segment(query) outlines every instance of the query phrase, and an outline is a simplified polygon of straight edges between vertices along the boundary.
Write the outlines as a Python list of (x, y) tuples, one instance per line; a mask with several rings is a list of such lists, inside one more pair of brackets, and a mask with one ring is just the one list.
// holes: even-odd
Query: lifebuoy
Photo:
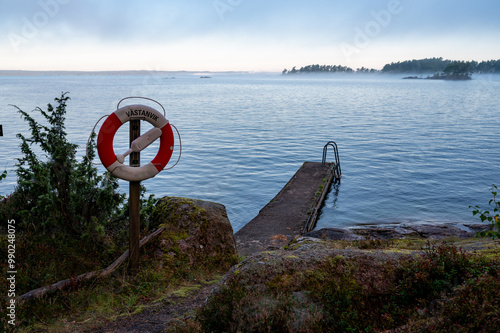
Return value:
[[(143, 105), (129, 105), (120, 108), (106, 118), (99, 132), (97, 140), (97, 149), (100, 160), (109, 172), (119, 178), (130, 181), (140, 181), (151, 178), (163, 170), (169, 161), (172, 155), (174, 146), (174, 137), (173, 132), (168, 120), (158, 111), (150, 107)], [(118, 129), (125, 123), (134, 119), (138, 119), (147, 121), (155, 127), (137, 139), (136, 146), (141, 150), (157, 138), (160, 137), (160, 144), (158, 152), (154, 159), (146, 165), (139, 167), (132, 167), (123, 164), (123, 154), (120, 160), (114, 152), (113, 143), (114, 137)]]

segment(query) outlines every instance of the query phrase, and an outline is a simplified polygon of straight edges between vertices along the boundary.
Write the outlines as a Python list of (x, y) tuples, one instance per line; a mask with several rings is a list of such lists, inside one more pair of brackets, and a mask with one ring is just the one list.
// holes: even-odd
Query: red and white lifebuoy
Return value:
[[(174, 146), (174, 137), (173, 132), (168, 120), (158, 111), (150, 107), (143, 105), (129, 105), (120, 108), (106, 118), (99, 132), (97, 140), (97, 150), (101, 161), (108, 171), (118, 178), (130, 181), (140, 181), (151, 178), (163, 170), (169, 161), (172, 155)], [(150, 144), (148, 133), (152, 132), (153, 141), (159, 136), (160, 140), (160, 144), (158, 153), (152, 161), (146, 165), (139, 167), (128, 166), (123, 164), (123, 154), (120, 160), (114, 152), (113, 143), (114, 137), (118, 129), (124, 124), (132, 119), (138, 119), (147, 121), (155, 127), (139, 138), (146, 146)]]

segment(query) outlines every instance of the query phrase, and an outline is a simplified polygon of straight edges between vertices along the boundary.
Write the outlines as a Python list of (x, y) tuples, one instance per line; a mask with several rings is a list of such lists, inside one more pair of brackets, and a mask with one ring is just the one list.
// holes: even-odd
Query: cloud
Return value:
[[(206, 1), (169, 1), (149, 0), (133, 1), (129, 0), (115, 1), (107, 1), (89, 0), (85, 1), (69, 0), (48, 0), (16, 2), (1, 0), (0, 27), (5, 32), (22, 33), (23, 24), (28, 21), (36, 24), (36, 16), (47, 14), (49, 23), (43, 25), (43, 30), (50, 31), (54, 39), (68, 37), (60, 35), (61, 28), (70, 33), (72, 38), (93, 38), (105, 41), (122, 41), (153, 40), (161, 41), (178, 39), (195, 34), (203, 34), (210, 26), (210, 21), (215, 22), (216, 16), (210, 3)], [(21, 2), (24, 6), (16, 5)]]
[[(179, 66), (199, 60), (198, 69), (211, 64), (203, 61), (203, 53), (209, 54), (213, 64), (220, 63), (219, 58), (230, 59), (244, 67), (243, 61), (252, 61), (244, 54), (253, 54), (256, 63), (263, 64), (267, 56), (269, 66), (282, 59), (284, 65), (300, 60), (299, 66), (314, 62), (345, 63), (346, 58), (339, 46), (349, 44), (359, 48), (355, 55), (356, 61), (368, 61), (376, 53), (379, 58), (385, 50), (388, 59), (393, 54), (407, 53), (399, 49), (403, 46), (416, 53), (423, 54), (422, 49), (434, 47), (444, 41), (463, 39), (464, 49), (453, 50), (458, 55), (473, 41), (478, 53), (487, 48), (491, 54), (499, 50), (500, 22), (496, 16), (500, 8), (500, 4), (494, 0), (471, 1), (467, 0), (361, 0), (357, 1), (323, 0), (290, 0), (286, 1), (242, 0), (53, 0), (0, 0), (0, 51), (5, 57), (4, 62), (24, 66), (35, 61), (34, 53), (52, 54), (56, 59), (60, 53), (72, 54), (74, 49), (101, 52), (101, 58), (115, 59), (119, 55), (125, 57), (122, 51), (135, 49), (130, 63), (159, 61), (162, 57), (149, 55), (154, 51), (170, 56), (177, 53)], [(359, 47), (355, 43), (360, 31), (369, 37), (368, 43)], [(188, 53), (200, 49), (197, 45), (203, 45), (202, 55)], [(256, 51), (265, 52), (266, 57), (260, 57)], [(85, 64), (95, 59), (89, 54)]]

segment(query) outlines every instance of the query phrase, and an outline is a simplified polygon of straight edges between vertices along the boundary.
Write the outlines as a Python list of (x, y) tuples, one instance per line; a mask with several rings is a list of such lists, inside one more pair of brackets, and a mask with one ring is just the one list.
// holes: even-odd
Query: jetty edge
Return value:
[(265, 206), (259, 211), (258, 215), (249, 222), (235, 234), (236, 247), (239, 254), (244, 257), (262, 251), (275, 250), (286, 245), (292, 240), (302, 235), (313, 228), (321, 207), (332, 182), (336, 179), (333, 170), (334, 163), (310, 162), (305, 162), (276, 196)]

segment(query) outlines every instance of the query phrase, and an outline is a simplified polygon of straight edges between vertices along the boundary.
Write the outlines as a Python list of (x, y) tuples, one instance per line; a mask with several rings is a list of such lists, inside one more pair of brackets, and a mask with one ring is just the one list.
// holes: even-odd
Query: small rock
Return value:
[(405, 238), (409, 236), (418, 236), (417, 232), (413, 230), (409, 230), (405, 228), (401, 227), (380, 227), (374, 226), (376, 227), (372, 227), (360, 228), (352, 229), (353, 233), (364, 236), (368, 238), (383, 239), (396, 239)]
[(351, 233), (348, 229), (328, 228), (324, 228), (319, 230), (314, 230), (303, 235), (306, 237), (309, 237), (322, 239), (327, 240), (342, 240), (349, 241), (360, 240), (364, 240), (365, 237)]
[(471, 236), (471, 234), (459, 228), (453, 226), (449, 224), (415, 224), (407, 226), (407, 229), (414, 230), (423, 238), (435, 239), (449, 237), (458, 237), (462, 238)]
[(477, 233), (475, 232), (487, 231), (492, 230), (491, 224), (464, 224), (465, 227), (469, 228), (472, 232)]

